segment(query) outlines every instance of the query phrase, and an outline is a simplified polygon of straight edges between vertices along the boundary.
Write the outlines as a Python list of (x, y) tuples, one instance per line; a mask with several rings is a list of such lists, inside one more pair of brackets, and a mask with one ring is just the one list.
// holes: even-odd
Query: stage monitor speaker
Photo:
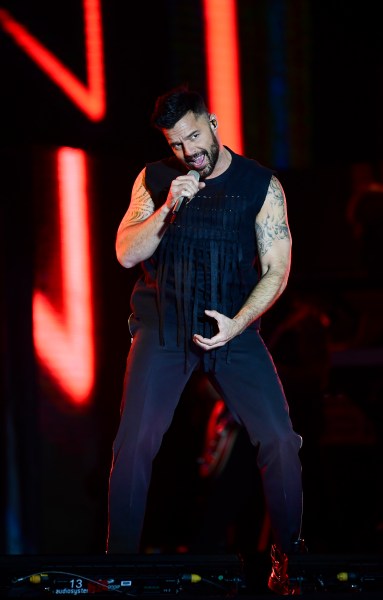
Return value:
[[(289, 562), (289, 576), (292, 582), (297, 583), (302, 593), (326, 592), (327, 594), (343, 592), (350, 593), (360, 592), (364, 594), (379, 594), (383, 599), (383, 555), (317, 555), (308, 554), (303, 555), (291, 556)], [(359, 593), (358, 598), (362, 599)]]
[(124, 595), (129, 597), (184, 596), (210, 596), (233, 597), (245, 587), (242, 562), (237, 556), (225, 555), (213, 556), (180, 554), (175, 556), (161, 555), (121, 555), (89, 556), (57, 556), (7, 555), (0, 558), (0, 598), (72, 596), (94, 595), (98, 598)]

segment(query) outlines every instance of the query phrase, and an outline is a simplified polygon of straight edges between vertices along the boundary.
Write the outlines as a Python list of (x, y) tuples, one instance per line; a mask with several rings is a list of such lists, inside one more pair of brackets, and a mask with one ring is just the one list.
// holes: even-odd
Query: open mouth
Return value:
[(193, 160), (188, 162), (189, 165), (194, 167), (197, 169), (199, 169), (203, 167), (205, 162), (205, 154), (201, 154), (193, 158)]

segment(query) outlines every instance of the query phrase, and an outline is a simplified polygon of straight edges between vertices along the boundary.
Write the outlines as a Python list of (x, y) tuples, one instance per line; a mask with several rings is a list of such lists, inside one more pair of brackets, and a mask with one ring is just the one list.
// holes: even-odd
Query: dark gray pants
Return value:
[(157, 331), (135, 323), (134, 337), (127, 361), (119, 427), (113, 445), (113, 461), (110, 475), (109, 494), (109, 515), (107, 553), (139, 553), (153, 461), (160, 448), (163, 437), (170, 425), (182, 392), (191, 374), (203, 362), (207, 364), (208, 376), (229, 408), (246, 429), (252, 443), (258, 447), (257, 457), (274, 541), (282, 551), (289, 552), (291, 541), (300, 538), (302, 512), (302, 486), (299, 454), (302, 438), (293, 430), (283, 389), (271, 357), (258, 331), (250, 328), (231, 342), (229, 356), (225, 346), (216, 352), (215, 372), (209, 372), (210, 353), (203, 353), (192, 342), (187, 373), (183, 348), (169, 341), (170, 335), (166, 334), (166, 347), (160, 346)]

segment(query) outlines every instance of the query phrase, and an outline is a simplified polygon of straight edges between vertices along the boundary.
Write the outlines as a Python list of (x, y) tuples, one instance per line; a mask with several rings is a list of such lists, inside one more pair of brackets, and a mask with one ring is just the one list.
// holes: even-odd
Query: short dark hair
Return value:
[(176, 123), (190, 111), (197, 115), (209, 114), (204, 100), (202, 96), (199, 92), (190, 90), (187, 85), (180, 85), (157, 98), (151, 118), (151, 124), (158, 129), (172, 129)]

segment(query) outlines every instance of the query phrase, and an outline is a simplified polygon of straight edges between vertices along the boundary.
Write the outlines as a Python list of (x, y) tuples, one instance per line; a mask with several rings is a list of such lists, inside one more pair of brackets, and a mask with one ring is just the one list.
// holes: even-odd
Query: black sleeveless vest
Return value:
[[(183, 202), (174, 223), (169, 225), (156, 251), (151, 258), (142, 263), (143, 275), (137, 282), (133, 291), (131, 304), (134, 313), (140, 320), (149, 324), (158, 324), (161, 343), (165, 343), (164, 334), (164, 323), (174, 324), (177, 334), (178, 344), (183, 339), (186, 346), (194, 333), (198, 332), (211, 337), (210, 323), (204, 314), (204, 309), (214, 309), (230, 317), (235, 316), (258, 281), (259, 276), (255, 230), (255, 218), (263, 204), (273, 171), (262, 166), (256, 161), (236, 154), (228, 148), (233, 158), (228, 169), (218, 177), (205, 180), (206, 186), (189, 203)], [(156, 209), (165, 202), (172, 180), (186, 171), (174, 156), (146, 165), (146, 186), (154, 202)], [(259, 320), (251, 326), (259, 327)]]

